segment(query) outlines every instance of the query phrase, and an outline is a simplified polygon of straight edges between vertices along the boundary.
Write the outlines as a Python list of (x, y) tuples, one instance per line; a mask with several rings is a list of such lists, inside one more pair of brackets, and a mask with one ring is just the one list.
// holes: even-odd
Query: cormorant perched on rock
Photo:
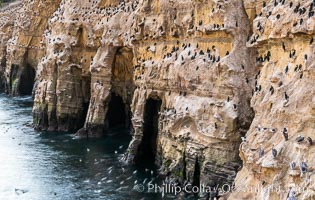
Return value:
[(311, 137), (307, 137), (307, 140), (310, 146), (311, 144), (312, 146), (313, 142)]
[(263, 145), (261, 144), (260, 143), (259, 154), (259, 158), (260, 158), (264, 155), (264, 151), (261, 146)]
[(277, 157), (277, 153), (278, 153), (276, 149), (275, 150), (274, 146), (273, 144), (272, 151), (273, 158), (276, 158)]
[(285, 98), (287, 102), (289, 99), (289, 97), (285, 91)]
[(286, 142), (287, 140), (288, 142), (288, 132), (287, 128), (284, 128), (282, 132)]
[(274, 89), (272, 85), (269, 90), (271, 94), (272, 96), (274, 92)]
[(304, 137), (300, 135), (296, 138), (296, 140), (299, 144), (300, 143), (304, 141)]
[(308, 164), (307, 166), (306, 162), (302, 161), (300, 164), (300, 167), (299, 165), (301, 173), (304, 174), (308, 171)]
[(272, 133), (274, 133), (278, 130), (274, 128), (270, 129), (271, 134)]
[(285, 1), (286, 0), (282, 0), (282, 2), (280, 1), (283, 6), (285, 2)]
[(291, 170), (294, 170), (296, 166), (296, 163), (294, 161), (289, 164)]
[(288, 65), (287, 65), (285, 69), (285, 73), (287, 73), (289, 68)]
[(277, 19), (280, 19), (281, 15), (279, 14), (277, 14)]
[(280, 87), (284, 84), (283, 83), (281, 80), (278, 85), (278, 87)]

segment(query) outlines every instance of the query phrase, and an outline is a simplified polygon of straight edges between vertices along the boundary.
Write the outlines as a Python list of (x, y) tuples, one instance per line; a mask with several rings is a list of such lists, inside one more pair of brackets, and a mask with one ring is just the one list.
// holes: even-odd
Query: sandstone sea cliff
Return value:
[[(123, 159), (128, 164), (139, 164), (143, 160), (150, 160), (158, 166), (161, 174), (175, 177), (181, 183), (207, 184), (211, 186), (235, 182), (235, 191), (222, 195), (222, 199), (276, 199), (295, 198), (305, 200), (314, 198), (315, 192), (314, 168), (315, 164), (315, 148), (310, 139), (314, 138), (315, 106), (314, 88), (311, 82), (315, 80), (314, 47), (313, 39), (315, 31), (314, 1), (279, 0), (79, 0), (24, 0), (11, 3), (0, 10), (0, 89), (11, 95), (34, 95), (33, 117), (35, 129), (45, 131), (74, 132), (82, 138), (96, 138), (104, 136), (111, 127), (123, 126), (132, 130), (132, 140)], [(288, 189), (281, 192), (271, 189), (275, 187)], [(302, 186), (307, 191), (299, 191)], [(254, 191), (248, 188), (261, 188)]]

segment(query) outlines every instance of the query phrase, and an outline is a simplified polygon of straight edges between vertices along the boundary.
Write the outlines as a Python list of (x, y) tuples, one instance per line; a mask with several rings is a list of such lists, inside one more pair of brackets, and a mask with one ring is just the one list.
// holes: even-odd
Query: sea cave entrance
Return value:
[(160, 99), (153, 99), (151, 98), (146, 101), (144, 112), (144, 116), (143, 135), (141, 143), (139, 146), (137, 155), (136, 164), (140, 166), (147, 167), (151, 167), (155, 165), (156, 156), (157, 150), (158, 125), (159, 123), (159, 113), (162, 102)]
[(131, 110), (130, 105), (132, 101), (133, 93), (134, 89), (133, 74), (133, 53), (132, 49), (125, 47), (116, 47), (114, 55), (112, 65), (111, 90), (111, 92), (108, 104), (108, 108), (106, 116), (106, 121), (105, 123), (108, 130), (110, 132), (117, 130), (128, 132), (129, 133), (132, 128), (131, 123)]
[(200, 167), (199, 163), (198, 158), (196, 158), (195, 163), (194, 169), (193, 180), (193, 186), (199, 186), (200, 184)]
[(111, 129), (122, 128), (126, 129), (130, 128), (130, 109), (128, 105), (124, 103), (122, 97), (114, 93), (112, 93), (108, 108), (107, 117), (108, 128)]
[(35, 70), (30, 65), (26, 65), (23, 69), (21, 73), (20, 78), (18, 85), (18, 93), (21, 95), (31, 95), (33, 90), (35, 75)]

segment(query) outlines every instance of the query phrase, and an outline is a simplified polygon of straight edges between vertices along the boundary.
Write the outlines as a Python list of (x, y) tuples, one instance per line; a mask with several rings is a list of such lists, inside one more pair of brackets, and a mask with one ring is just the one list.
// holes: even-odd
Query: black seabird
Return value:
[(300, 143), (304, 141), (304, 137), (300, 135), (296, 138), (296, 140), (299, 144)]

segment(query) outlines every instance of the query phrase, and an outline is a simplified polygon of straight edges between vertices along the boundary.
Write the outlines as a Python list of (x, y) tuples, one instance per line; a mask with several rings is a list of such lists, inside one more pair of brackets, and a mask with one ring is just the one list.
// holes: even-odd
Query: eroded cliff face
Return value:
[[(312, 136), (314, 91), (311, 86), (313, 62), (312, 34), (314, 30), (313, 2), (267, 1), (253, 1), (231, 0), (227, 1), (189, 0), (178, 1), (158, 0), (121, 1), (115, 0), (75, 0), (53, 1), (31, 0), (16, 4), (0, 12), (0, 56), (1, 66), (0, 87), (13, 95), (34, 93), (34, 125), (38, 130), (76, 131), (80, 137), (98, 137), (106, 135), (108, 129), (122, 126), (132, 128), (133, 138), (123, 160), (140, 165), (145, 159), (154, 162), (159, 166), (161, 174), (174, 176), (181, 182), (213, 185), (233, 182), (238, 170), (243, 166), (236, 178), (236, 191), (229, 195), (229, 199), (285, 199), (287, 193), (243, 190), (254, 186), (264, 188), (277, 185), (283, 187), (307, 185), (313, 178), (310, 173), (301, 174), (298, 166), (305, 158), (309, 167), (313, 166), (312, 147), (305, 141), (298, 144), (294, 141), (297, 135)], [(300, 199), (310, 199), (311, 191), (299, 195)], [(286, 142), (282, 133), (285, 127), (290, 138)], [(278, 155), (274, 159), (271, 152), (273, 143)], [(288, 164), (295, 160), (297, 167), (291, 170)], [(241, 137), (246, 135), (246, 141), (241, 142)], [(264, 154), (259, 156), (259, 151), (264, 150)], [(314, 189), (313, 183), (306, 186)]]
[(5, 75), (6, 69), (6, 62), (7, 48), (8, 42), (12, 36), (14, 27), (15, 20), (17, 16), (17, 10), (21, 9), (21, 3), (19, 2), (16, 4), (1, 10), (0, 17), (0, 25), (1, 29), (0, 34), (0, 43), (1, 47), (0, 54), (0, 90), (3, 91), (10, 87), (5, 84), (9, 84), (7, 80), (6, 79), (7, 76)]
[(82, 137), (101, 137), (111, 125), (114, 111), (109, 111), (116, 106), (111, 104), (111, 99), (120, 97), (123, 105), (126, 120), (120, 123), (127, 127), (130, 116), (133, 129), (133, 138), (125, 158), (129, 162), (139, 163), (144, 160), (152, 160), (161, 167), (161, 174), (173, 173), (182, 181), (187, 180), (191, 182), (210, 184), (220, 183), (226, 180), (232, 181), (241, 163), (238, 154), (241, 135), (244, 135), (250, 124), (253, 116), (250, 106), (251, 88), (251, 78), (255, 73), (255, 56), (253, 50), (246, 48), (246, 35), (250, 34), (250, 24), (242, 1), (221, 2), (195, 1), (177, 2), (173, 4), (167, 1), (134, 1), (124, 2), (114, 1), (110, 2), (100, 1), (63, 1), (49, 22), (49, 27), (45, 34), (47, 53), (38, 65), (34, 109), (34, 121), (37, 128), (42, 129), (65, 131), (75, 130), (82, 127), (84, 121), (84, 127), (77, 132)]
[[(306, 137), (314, 138), (314, 88), (311, 84), (314, 80), (314, 45), (313, 41), (314, 29), (314, 1), (283, 1), (277, 2), (271, 1), (257, 6), (257, 16), (253, 22), (253, 34), (247, 43), (247, 47), (253, 47), (258, 50), (256, 65), (260, 70), (255, 77), (255, 91), (250, 103), (255, 112), (255, 117), (246, 136), (246, 141), (240, 145), (240, 155), (243, 161), (243, 167), (236, 177), (236, 190), (229, 199), (285, 199), (289, 196), (298, 199), (314, 199), (314, 193), (314, 147)], [(296, 138), (300, 135), (306, 139), (297, 143)], [(272, 147), (278, 152), (276, 156), (272, 156)], [(309, 169), (301, 170), (304, 161)], [(259, 151), (265, 151), (259, 155)]]
[(1, 16), (1, 34), (0, 38), (1, 44), (1, 49), (0, 59), (3, 73), (1, 78), (3, 87), (7, 93), (14, 95), (28, 95), (32, 93), (34, 79), (38, 64), (40, 60), (45, 54), (45, 47), (43, 44), (43, 35), (44, 31), (47, 27), (47, 21), (59, 4), (58, 1), (50, 2), (29, 0), (31, 1), (17, 1), (2, 9)]

